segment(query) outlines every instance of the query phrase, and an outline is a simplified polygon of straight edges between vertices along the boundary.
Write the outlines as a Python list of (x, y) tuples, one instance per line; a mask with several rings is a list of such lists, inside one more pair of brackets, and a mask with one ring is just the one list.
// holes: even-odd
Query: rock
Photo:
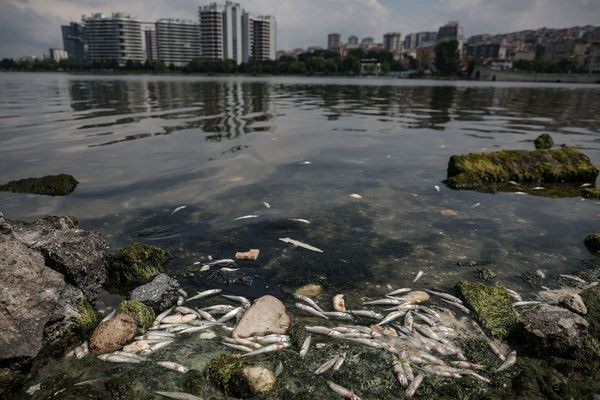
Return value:
[(548, 355), (557, 356), (572, 357), (574, 352), (584, 346), (586, 341), (589, 325), (586, 320), (574, 313), (566, 309), (551, 305), (543, 304), (540, 306), (524, 311), (519, 318), (519, 327), (522, 334), (522, 339), (527, 345), (529, 350), (541, 356)]
[(252, 249), (246, 252), (237, 252), (235, 256), (236, 259), (241, 260), (249, 260), (254, 261), (258, 258), (259, 254), (259, 249)]
[(206, 385), (206, 380), (204, 374), (200, 371), (193, 369), (191, 369), (182, 375), (180, 382), (181, 386), (185, 393), (189, 393), (193, 395), (202, 395), (204, 391), (203, 389)]
[(595, 338), (600, 340), (600, 285), (592, 288), (587, 289), (581, 292), (580, 295), (586, 307), (588, 312), (585, 317), (589, 323), (590, 327), (589, 331)]
[(294, 294), (299, 295), (310, 297), (314, 297), (319, 296), (322, 292), (322, 288), (320, 285), (316, 284), (307, 284), (297, 289), (294, 293)]
[(108, 267), (109, 277), (114, 284), (143, 284), (148, 282), (162, 272), (166, 264), (172, 258), (169, 252), (157, 246), (140, 243), (134, 243), (113, 253), (109, 256)]
[(140, 301), (153, 309), (155, 313), (159, 313), (172, 306), (176, 305), (179, 294), (177, 290), (180, 286), (176, 280), (163, 273), (157, 276), (150, 282), (144, 285), (138, 287), (132, 291), (129, 297), (132, 300)]
[(559, 305), (560, 305), (570, 310), (579, 314), (583, 315), (587, 314), (587, 309), (582, 299), (579, 294), (574, 293), (570, 293), (563, 296), (559, 299)]
[(590, 252), (595, 253), (600, 252), (600, 233), (594, 233), (596, 234), (591, 234), (586, 237), (584, 241), (585, 246), (587, 247)]
[(411, 304), (415, 304), (422, 303), (428, 301), (430, 297), (426, 292), (420, 291), (412, 291), (405, 294), (400, 297)]
[(253, 393), (264, 393), (270, 391), (276, 383), (276, 378), (273, 372), (267, 368), (262, 366), (253, 366), (249, 367), (242, 368), (242, 373), (249, 384), (250, 388)]
[(137, 327), (137, 333), (141, 335), (147, 331), (152, 326), (155, 319), (155, 314), (152, 308), (139, 301), (135, 300), (130, 300), (128, 301), (122, 301), (119, 305), (117, 312), (126, 314), (130, 316), (135, 320)]
[(546, 149), (550, 149), (554, 146), (554, 142), (552, 138), (549, 134), (545, 133), (537, 137), (534, 142), (535, 148), (539, 150)]
[(475, 317), (483, 327), (492, 335), (499, 338), (505, 338), (513, 328), (516, 322), (516, 315), (512, 307), (512, 302), (505, 288), (498, 286), (488, 286), (478, 283), (460, 281), (457, 285), (457, 290), (468, 308), (472, 310)]
[(284, 304), (276, 298), (270, 295), (266, 295), (256, 300), (245, 313), (233, 331), (233, 337), (239, 337), (243, 338), (255, 335), (278, 334), (284, 334), (290, 324), (290, 319), (286, 312)]
[(457, 211), (450, 209), (444, 209), (440, 211), (442, 216), (450, 217), (454, 217), (459, 215)]
[(582, 191), (582, 197), (592, 199), (600, 199), (600, 188), (584, 188)]
[(246, 399), (252, 397), (252, 391), (242, 372), (247, 365), (247, 361), (242, 358), (226, 354), (222, 354), (210, 360), (205, 368), (204, 373), (210, 383), (222, 390), (226, 396), (236, 397)]
[(120, 349), (135, 336), (137, 327), (135, 320), (130, 316), (119, 312), (113, 319), (102, 323), (94, 330), (89, 341), (89, 346), (91, 351), (102, 354), (116, 351)]
[(497, 276), (496, 274), (491, 268), (487, 267), (483, 267), (477, 271), (478, 275), (479, 278), (483, 280), (488, 281), (493, 279)]
[(46, 176), (39, 178), (29, 178), (12, 181), (0, 186), (0, 191), (6, 191), (18, 193), (27, 193), (54, 196), (64, 196), (72, 193), (79, 183), (73, 176), (66, 174), (58, 174), (60, 175)]
[(560, 149), (527, 151), (528, 150), (506, 150), (495, 152), (476, 153), (452, 156), (449, 161), (447, 175), (447, 185), (454, 189), (476, 189), (487, 185), (506, 183), (510, 180), (520, 183), (571, 183), (594, 182), (599, 172), (587, 156), (574, 149), (567, 147), (561, 147)]

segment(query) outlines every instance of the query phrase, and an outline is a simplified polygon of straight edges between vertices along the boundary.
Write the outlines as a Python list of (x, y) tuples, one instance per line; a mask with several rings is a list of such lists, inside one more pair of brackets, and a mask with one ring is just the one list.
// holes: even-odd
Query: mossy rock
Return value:
[(486, 281), (489, 281), (495, 278), (497, 275), (493, 270), (488, 267), (483, 267), (477, 271), (479, 278)]
[(119, 305), (118, 312), (127, 314), (132, 317), (135, 321), (137, 326), (137, 333), (142, 334), (146, 332), (152, 326), (155, 319), (155, 314), (153, 310), (148, 306), (136, 300), (129, 300), (127, 301), (122, 301)]
[(228, 396), (232, 396), (242, 398), (249, 398), (253, 395), (250, 387), (243, 374), (243, 368), (248, 365), (247, 360), (238, 357), (226, 354), (222, 354), (212, 359), (205, 368), (204, 373), (209, 382), (223, 391)]
[(465, 155), (455, 155), (450, 158), (447, 173), (447, 185), (454, 189), (475, 189), (490, 185), (506, 183), (511, 180), (520, 183), (571, 183), (592, 182), (596, 180), (599, 170), (593, 165), (588, 157), (576, 150), (569, 147), (561, 147), (560, 149), (527, 151), (528, 150), (506, 150), (495, 152), (473, 153)]
[(300, 349), (305, 340), (308, 335), (308, 333), (305, 328), (304, 324), (299, 322), (295, 322), (288, 328), (287, 335), (290, 336), (290, 340), (293, 346), (298, 350)]
[(75, 189), (79, 182), (71, 175), (65, 174), (60, 174), (58, 175), (51, 175), (38, 178), (29, 178), (12, 181), (0, 186), (0, 191), (7, 191), (17, 193), (27, 193), (54, 196), (64, 196), (72, 193)]
[(600, 287), (596, 286), (585, 290), (580, 293), (582, 299), (587, 308), (588, 312), (587, 314), (583, 316), (590, 324), (589, 331), (596, 339), (600, 340)]
[(591, 199), (595, 199), (600, 200), (600, 188), (586, 188), (582, 190), (582, 197)]
[(184, 392), (199, 396), (202, 395), (203, 389), (207, 384), (207, 376), (200, 371), (192, 369), (188, 371), (181, 377), (180, 384)]
[(550, 149), (553, 147), (554, 143), (553, 139), (549, 134), (545, 133), (537, 137), (534, 142), (535, 148), (539, 150), (546, 149)]
[(600, 252), (600, 233), (594, 233), (596, 234), (591, 234), (586, 237), (584, 241), (585, 246), (591, 251), (591, 252), (596, 253)]
[(119, 283), (128, 285), (137, 284), (145, 284), (162, 272), (167, 262), (171, 259), (171, 255), (168, 251), (157, 246), (140, 243), (134, 243), (109, 255), (108, 270), (110, 278), (113, 284)]
[(464, 300), (467, 307), (473, 311), (475, 317), (486, 330), (495, 337), (502, 338), (506, 338), (516, 324), (516, 314), (513, 309), (511, 300), (505, 288), (498, 286), (487, 286), (480, 283), (461, 281), (457, 285), (457, 289), (459, 293)]

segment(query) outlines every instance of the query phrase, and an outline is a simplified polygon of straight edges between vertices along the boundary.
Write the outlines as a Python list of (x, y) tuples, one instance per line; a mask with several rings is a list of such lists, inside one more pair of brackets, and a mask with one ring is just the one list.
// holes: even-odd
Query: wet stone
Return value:
[(243, 338), (255, 335), (278, 334), (284, 334), (290, 324), (290, 319), (282, 302), (273, 296), (267, 295), (256, 300), (245, 313), (233, 331), (233, 337), (241, 337)]
[(0, 191), (6, 191), (18, 193), (25, 193), (55, 196), (64, 196), (72, 193), (75, 189), (79, 182), (71, 175), (65, 174), (60, 174), (58, 175), (51, 175), (38, 178), (28, 178), (11, 181), (0, 186)]
[(147, 305), (153, 309), (155, 313), (159, 313), (176, 304), (179, 294), (177, 290), (181, 287), (176, 280), (163, 273), (155, 277), (152, 281), (133, 290), (129, 296), (130, 300), (136, 300)]
[(310, 297), (315, 297), (321, 294), (322, 293), (322, 289), (321, 285), (315, 284), (307, 284), (295, 290), (294, 294), (299, 295)]
[(119, 313), (111, 320), (101, 323), (94, 331), (91, 336), (89, 346), (91, 351), (102, 354), (116, 351), (120, 349), (135, 336), (137, 327), (134, 319), (130, 316), (125, 314)]

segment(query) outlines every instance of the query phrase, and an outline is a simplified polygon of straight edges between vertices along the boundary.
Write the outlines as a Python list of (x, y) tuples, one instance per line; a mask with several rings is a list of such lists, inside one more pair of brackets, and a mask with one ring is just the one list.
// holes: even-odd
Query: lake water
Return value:
[[(311, 282), (321, 283), (329, 295), (340, 291), (358, 297), (371, 288), (408, 286), (419, 270), (425, 271), (420, 285), (447, 289), (460, 279), (477, 279), (477, 266), (458, 266), (472, 261), (490, 267), (497, 275), (494, 281), (527, 292), (521, 274), (541, 269), (550, 275), (572, 271), (583, 259), (591, 257), (582, 243), (585, 236), (599, 229), (600, 203), (575, 197), (565, 198), (449, 190), (444, 185), (448, 160), (454, 154), (504, 149), (533, 149), (533, 141), (540, 133), (549, 132), (557, 143), (576, 147), (600, 165), (600, 87), (586, 85), (457, 82), (381, 79), (303, 78), (225, 78), (142, 76), (102, 76), (0, 73), (0, 181), (67, 172), (81, 182), (73, 194), (61, 198), (0, 192), (0, 209), (8, 218), (31, 220), (46, 214), (75, 215), (83, 228), (97, 230), (107, 237), (112, 249), (140, 240), (168, 248), (175, 257), (170, 267), (189, 291), (204, 289), (212, 281), (193, 270), (193, 262), (214, 258), (232, 258), (235, 252), (257, 247), (261, 252), (257, 262), (244, 264), (252, 283), (235, 281), (230, 291), (253, 297), (270, 292), (282, 297), (286, 291)], [(277, 238), (289, 237), (320, 248), (323, 254), (292, 247)], [(234, 220), (245, 215), (259, 215), (253, 219)], [(310, 224), (289, 220), (308, 219)], [(179, 205), (187, 208), (172, 214)], [(360, 193), (362, 200), (349, 197)]]

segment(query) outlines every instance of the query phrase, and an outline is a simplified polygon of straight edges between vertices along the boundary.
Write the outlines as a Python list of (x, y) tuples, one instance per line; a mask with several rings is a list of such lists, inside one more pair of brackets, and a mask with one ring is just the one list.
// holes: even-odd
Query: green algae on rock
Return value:
[(592, 199), (600, 199), (600, 188), (584, 188), (581, 193), (582, 197)]
[(483, 267), (477, 271), (478, 275), (480, 279), (488, 281), (494, 279), (497, 275), (491, 268), (487, 267)]
[(591, 234), (586, 237), (584, 241), (585, 246), (592, 252), (600, 252), (600, 233), (594, 233), (596, 234)]
[(83, 338), (87, 338), (98, 324), (100, 320), (98, 312), (84, 299), (81, 299), (77, 306), (78, 313), (77, 322), (77, 328), (79, 335)]
[(583, 299), (584, 303), (587, 308), (588, 312), (584, 317), (588, 322), (590, 324), (589, 329), (590, 334), (597, 339), (600, 340), (600, 287), (596, 286), (596, 287), (586, 289), (580, 293), (581, 298)]
[(0, 191), (7, 191), (17, 193), (27, 193), (54, 196), (64, 196), (72, 193), (75, 189), (79, 182), (71, 175), (65, 174), (61, 174), (57, 175), (51, 175), (38, 178), (28, 178), (11, 181), (3, 185), (0, 185)]
[(487, 286), (480, 283), (461, 281), (457, 284), (457, 289), (459, 293), (464, 300), (467, 307), (473, 311), (475, 317), (482, 326), (492, 335), (499, 338), (505, 338), (513, 328), (516, 322), (516, 315), (513, 309), (510, 298), (505, 288), (498, 286)]
[(535, 148), (539, 150), (544, 149), (550, 149), (554, 146), (554, 142), (552, 138), (549, 134), (545, 133), (537, 137), (534, 142)]
[(519, 183), (575, 183), (595, 181), (599, 172), (587, 156), (574, 149), (567, 147), (561, 147), (560, 149), (531, 151), (525, 150), (504, 150), (496, 152), (472, 153), (464, 155), (455, 155), (450, 158), (447, 173), (447, 185), (454, 189), (476, 189), (488, 185), (508, 183), (508, 181), (515, 181)]
[(132, 317), (135, 321), (137, 325), (137, 333), (142, 334), (146, 332), (153, 324), (155, 318), (155, 314), (152, 308), (136, 300), (129, 300), (127, 301), (123, 301), (119, 304), (118, 311), (120, 313), (124, 313)]
[(243, 374), (243, 368), (248, 365), (247, 361), (239, 357), (232, 356), (227, 354), (222, 354), (212, 359), (205, 368), (204, 373), (208, 380), (215, 386), (222, 390), (228, 396), (232, 396), (242, 398), (248, 398), (252, 396), (252, 392), (250, 386), (245, 378)]
[(145, 284), (162, 272), (165, 265), (171, 258), (171, 254), (167, 251), (157, 246), (140, 243), (134, 243), (109, 255), (108, 260), (108, 271), (111, 281), (115, 283), (132, 284)]

